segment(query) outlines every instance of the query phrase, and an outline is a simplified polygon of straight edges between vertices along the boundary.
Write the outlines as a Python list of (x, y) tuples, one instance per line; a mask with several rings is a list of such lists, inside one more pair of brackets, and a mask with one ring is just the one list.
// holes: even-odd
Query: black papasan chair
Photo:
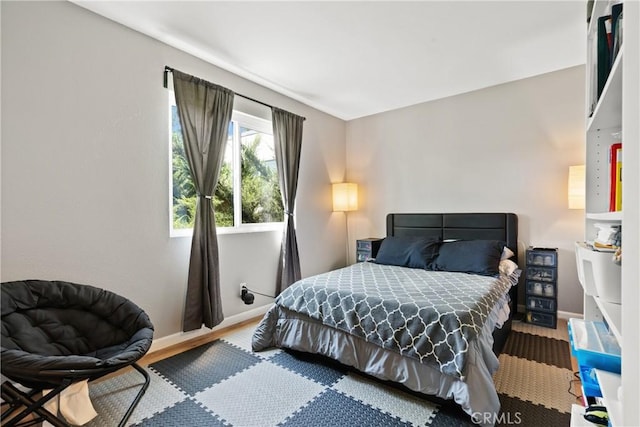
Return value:
[[(91, 286), (59, 281), (28, 280), (1, 283), (1, 316), (2, 326), (1, 349), (1, 370), (3, 375), (11, 381), (4, 381), (1, 388), (3, 402), (2, 426), (34, 424), (45, 419), (55, 426), (68, 426), (67, 422), (46, 410), (43, 405), (73, 383), (86, 380), (91, 381), (128, 366), (132, 366), (143, 375), (145, 381), (119, 425), (124, 425), (147, 389), (150, 381), (148, 373), (136, 363), (150, 348), (153, 335), (153, 326), (145, 312), (134, 303), (123, 297), (108, 291)], [(24, 392), (14, 385), (13, 380), (30, 390)], [(54, 389), (50, 393), (40, 396), (43, 389)]]

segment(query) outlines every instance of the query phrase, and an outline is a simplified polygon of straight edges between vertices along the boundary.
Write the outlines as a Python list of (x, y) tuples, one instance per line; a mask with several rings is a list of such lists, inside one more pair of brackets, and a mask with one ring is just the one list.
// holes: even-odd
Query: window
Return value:
[[(214, 205), (216, 225), (221, 229), (249, 231), (267, 228), (271, 225), (283, 223), (283, 208), (277, 173), (271, 122), (242, 112), (234, 111), (229, 127), (223, 163), (212, 200)], [(172, 193), (171, 218), (172, 234), (187, 234), (180, 230), (189, 231), (193, 228), (196, 204), (196, 193), (185, 155), (183, 139), (174, 98), (171, 96), (170, 108), (171, 136), (171, 171)]]

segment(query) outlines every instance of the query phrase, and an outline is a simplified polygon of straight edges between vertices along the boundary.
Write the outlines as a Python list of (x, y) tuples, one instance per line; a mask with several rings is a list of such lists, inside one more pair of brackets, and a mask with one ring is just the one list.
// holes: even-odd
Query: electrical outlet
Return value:
[(241, 283), (240, 286), (241, 286), (240, 297), (245, 304), (248, 305), (253, 304), (255, 298), (254, 294), (250, 292), (248, 288), (246, 287), (246, 283)]

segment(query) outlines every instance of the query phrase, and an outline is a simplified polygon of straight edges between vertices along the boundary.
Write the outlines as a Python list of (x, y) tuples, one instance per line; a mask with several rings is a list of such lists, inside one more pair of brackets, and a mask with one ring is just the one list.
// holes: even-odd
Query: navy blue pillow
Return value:
[(504, 241), (492, 240), (461, 240), (457, 241), (441, 243), (439, 253), (433, 264), (433, 269), (440, 271), (462, 272), (483, 275), (493, 276), (499, 274), (498, 268), (503, 249), (506, 244)]
[(378, 252), (375, 259), (375, 263), (380, 264), (401, 266), (413, 268), (430, 269), (434, 260), (438, 254), (438, 249), (441, 243), (441, 238), (412, 236), (389, 236), (384, 239)]

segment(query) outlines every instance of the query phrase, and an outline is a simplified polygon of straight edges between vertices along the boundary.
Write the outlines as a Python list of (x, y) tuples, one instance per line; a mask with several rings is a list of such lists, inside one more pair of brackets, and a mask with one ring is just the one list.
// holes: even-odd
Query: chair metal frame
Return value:
[[(7, 427), (16, 426), (24, 427), (37, 424), (45, 420), (57, 427), (69, 427), (68, 423), (46, 409), (43, 405), (60, 394), (65, 389), (75, 382), (86, 379), (92, 381), (114, 372), (114, 369), (109, 371), (94, 369), (93, 370), (69, 371), (60, 384), (45, 395), (38, 397), (42, 390), (35, 388), (24, 392), (15, 387), (10, 381), (4, 381), (1, 386), (2, 406), (8, 406), (1, 414), (2, 425)], [(150, 377), (146, 370), (136, 363), (130, 365), (143, 376), (145, 381), (118, 425), (120, 427), (124, 426), (140, 401), (150, 384)], [(21, 422), (29, 414), (34, 414), (38, 417)], [(62, 372), (54, 371), (47, 374), (54, 374), (59, 377)], [(12, 417), (12, 415), (21, 408), (25, 408)], [(48, 372), (40, 372), (44, 377)], [(117, 370), (127, 368), (120, 366)]]

